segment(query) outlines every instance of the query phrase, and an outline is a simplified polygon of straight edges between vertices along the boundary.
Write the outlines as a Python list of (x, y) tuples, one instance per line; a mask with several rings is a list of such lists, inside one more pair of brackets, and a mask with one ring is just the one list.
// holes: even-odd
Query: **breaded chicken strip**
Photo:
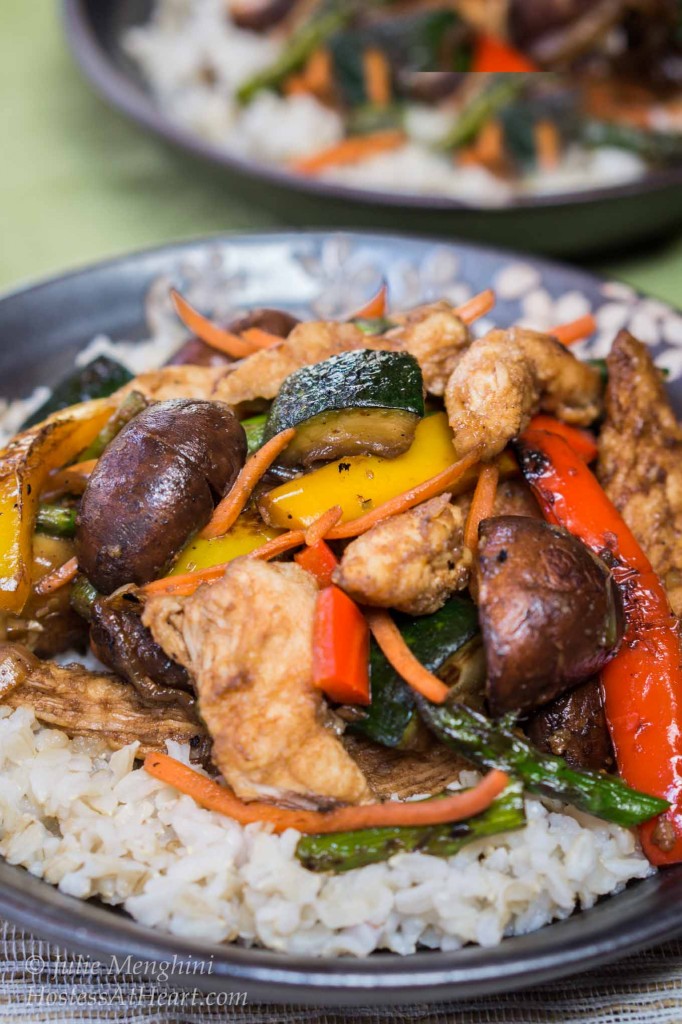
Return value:
[(608, 359), (608, 384), (606, 394), (606, 420), (599, 439), (598, 476), (608, 494), (637, 538), (666, 587), (675, 614), (682, 618), (682, 429), (672, 410), (663, 381), (647, 347), (626, 331), (621, 331), (615, 341)]
[(223, 579), (183, 600), (156, 595), (149, 600), (142, 618), (164, 650), (185, 664), (195, 680), (199, 711), (213, 740), (213, 759), (230, 786), (242, 799), (271, 798), (298, 806), (364, 802), (371, 797), (365, 778), (326, 721), (324, 700), (312, 682), (312, 633), (317, 587), (311, 576), (295, 564), (272, 564), (241, 558), (230, 564)]
[(558, 341), (550, 336), (519, 328), (506, 331), (495, 330), (472, 344), (459, 361), (447, 384), (445, 402), (458, 456), (463, 457), (480, 446), (482, 458), (489, 459), (500, 453), (507, 443), (523, 431), (533, 415), (542, 409), (568, 423), (585, 426), (591, 423), (600, 412), (601, 381), (598, 372), (588, 365), (580, 362)]
[(409, 511), (379, 523), (349, 544), (334, 574), (334, 582), (356, 600), (369, 605), (392, 608), (414, 615), (429, 614), (438, 610), (452, 593), (465, 587), (469, 578), (470, 555), (463, 545), (464, 516), (459, 508), (450, 504), (450, 495), (443, 494)]

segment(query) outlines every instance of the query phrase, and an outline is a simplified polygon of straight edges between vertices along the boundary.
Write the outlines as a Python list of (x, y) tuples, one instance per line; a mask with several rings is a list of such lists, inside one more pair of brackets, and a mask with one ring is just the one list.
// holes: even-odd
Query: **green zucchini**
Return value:
[(295, 853), (298, 860), (309, 870), (318, 872), (327, 871), (339, 873), (383, 861), (400, 852), (421, 852), (433, 856), (448, 857), (457, 853), (465, 846), (478, 839), (518, 829), (525, 825), (525, 817), (522, 784), (513, 781), (491, 804), (484, 812), (467, 820), (432, 826), (372, 828), (332, 834), (303, 836), (298, 842)]
[(122, 365), (106, 356), (100, 356), (59, 382), (53, 389), (50, 397), (29, 417), (23, 423), (21, 429), (24, 430), (39, 423), (57, 411), (93, 399), (107, 397), (133, 379), (133, 375)]
[(410, 354), (367, 349), (346, 352), (314, 365), (301, 368), (285, 379), (270, 409), (263, 439), (268, 440), (285, 429), (296, 427), (296, 435), (280, 458), (282, 465), (308, 465), (321, 460), (332, 460), (350, 455), (369, 453), (389, 458), (399, 455), (411, 446), (418, 421), (425, 415), (423, 376), (417, 361)]
[(588, 146), (596, 148), (601, 147), (612, 147), (627, 150), (636, 154), (651, 163), (665, 165), (678, 163), (682, 158), (682, 134), (648, 130), (632, 125), (591, 119), (585, 121), (582, 127), (582, 141)]
[[(412, 617), (396, 613), (395, 621), (408, 647), (426, 668), (437, 675), (451, 687), (454, 699), (479, 707), (482, 703), (485, 674), (485, 661), (476, 608), (470, 599), (455, 594), (440, 610), (429, 616)], [(406, 749), (413, 747), (420, 737), (419, 719), (412, 690), (391, 666), (373, 640), (370, 651), (371, 704), (365, 709), (356, 709), (349, 728), (385, 746)]]

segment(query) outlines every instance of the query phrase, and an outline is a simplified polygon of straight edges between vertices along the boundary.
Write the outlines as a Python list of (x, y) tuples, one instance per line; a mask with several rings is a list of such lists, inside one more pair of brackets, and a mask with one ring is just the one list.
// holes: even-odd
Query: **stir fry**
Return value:
[[(299, 831), (298, 860), (312, 871), (345, 871), (414, 849), (447, 857), (474, 839), (524, 827), (524, 791), (563, 802), (617, 824), (638, 828), (644, 851), (656, 866), (682, 861), (682, 795), (679, 778), (682, 672), (678, 618), (682, 613), (682, 434), (647, 348), (625, 330), (618, 333), (605, 367), (576, 359), (570, 345), (595, 330), (591, 316), (543, 333), (516, 326), (476, 335), (473, 324), (494, 309), (494, 292), (486, 291), (457, 308), (443, 301), (404, 312), (392, 311), (386, 288), (343, 322), (300, 322), (286, 311), (258, 310), (229, 324), (214, 323), (174, 292), (175, 309), (192, 334), (165, 367), (133, 377), (112, 361), (88, 365), (55, 389), (50, 400), (0, 454), (1, 699), (74, 736), (99, 736), (115, 749), (138, 739), (145, 771), (236, 821)], [(109, 672), (48, 660), (87, 644)], [(169, 740), (188, 742), (195, 768), (168, 756)], [(470, 789), (451, 789), (466, 764), (484, 773)]]
[(227, 11), (237, 25), (252, 32), (285, 40), (277, 60), (241, 84), (236, 99), (244, 107), (268, 90), (287, 96), (306, 95), (343, 115), (345, 139), (294, 161), (298, 173), (313, 176), (402, 148), (408, 140), (428, 141), (436, 152), (452, 155), (460, 166), (478, 165), (504, 180), (556, 169), (574, 147), (624, 149), (655, 165), (675, 164), (681, 157), (679, 90), (682, 85), (682, 28), (679, 5), (674, 0), (547, 3), (536, 0), (448, 0), (407, 3), (383, 0), (367, 4), (286, 0), (230, 0)]

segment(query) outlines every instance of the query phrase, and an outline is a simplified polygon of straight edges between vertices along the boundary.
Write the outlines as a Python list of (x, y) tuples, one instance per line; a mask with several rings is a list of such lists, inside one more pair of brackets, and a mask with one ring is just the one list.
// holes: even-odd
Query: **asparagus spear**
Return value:
[(36, 531), (55, 537), (69, 538), (75, 536), (77, 510), (69, 506), (42, 503), (39, 507), (36, 519)]
[(423, 852), (434, 856), (447, 857), (456, 853), (466, 845), (477, 839), (521, 828), (525, 825), (522, 783), (513, 781), (486, 811), (468, 820), (433, 826), (372, 828), (334, 834), (302, 836), (297, 845), (296, 856), (308, 870), (341, 872), (383, 861), (400, 852)]
[(132, 391), (125, 398), (119, 407), (92, 442), (79, 456), (79, 462), (99, 458), (107, 446), (132, 419), (147, 407), (148, 403), (144, 395), (140, 392)]
[(593, 771), (577, 771), (568, 767), (563, 759), (540, 752), (516, 732), (508, 719), (492, 722), (483, 715), (460, 704), (435, 705), (417, 696), (418, 707), (423, 720), (442, 742), (456, 751), (480, 768), (497, 768), (522, 781), (525, 789), (542, 796), (559, 799), (600, 818), (630, 827), (640, 824), (662, 813), (670, 805), (664, 800), (633, 790), (617, 778)]
[(270, 66), (243, 83), (237, 93), (237, 99), (242, 104), (248, 104), (259, 91), (266, 89), (276, 89), (292, 74), (299, 70), (306, 62), (313, 52), (319, 48), (326, 40), (350, 21), (356, 12), (356, 4), (347, 0), (334, 5), (307, 20), (291, 38), (281, 56)]
[(523, 92), (531, 75), (518, 74), (496, 74), (490, 84), (472, 99), (461, 113), (452, 129), (440, 142), (440, 149), (453, 150), (467, 145), (475, 139), (486, 122), (504, 108)]
[(90, 621), (92, 617), (92, 606), (99, 596), (98, 592), (85, 575), (79, 574), (74, 581), (71, 588), (70, 597), (70, 603), (75, 612), (87, 621)]

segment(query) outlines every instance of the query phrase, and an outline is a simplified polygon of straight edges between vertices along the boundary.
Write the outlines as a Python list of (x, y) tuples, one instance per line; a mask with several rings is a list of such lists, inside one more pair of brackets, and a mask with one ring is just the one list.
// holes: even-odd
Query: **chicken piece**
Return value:
[(16, 644), (0, 646), (0, 666), (2, 677), (19, 672), (21, 680), (15, 689), (3, 696), (2, 703), (12, 708), (30, 707), (40, 722), (63, 730), (70, 736), (88, 737), (105, 741), (111, 749), (117, 749), (137, 740), (140, 744), (139, 757), (151, 751), (165, 751), (167, 739), (191, 744), (193, 760), (207, 760), (210, 748), (210, 742), (203, 727), (189, 708), (176, 704), (149, 706), (142, 701), (133, 687), (112, 674), (91, 672), (77, 663), (62, 667), (50, 661), (41, 662)]
[(606, 492), (621, 513), (665, 584), (675, 615), (682, 618), (682, 426), (677, 422), (668, 399), (663, 381), (646, 346), (625, 330), (617, 336), (608, 359), (608, 384), (606, 394), (606, 420), (599, 439), (598, 476)]
[(445, 401), (457, 453), (461, 458), (480, 446), (482, 458), (489, 459), (500, 453), (507, 443), (523, 431), (533, 415), (542, 409), (567, 423), (588, 426), (600, 413), (601, 380), (596, 369), (578, 361), (560, 342), (550, 336), (519, 328), (506, 331), (495, 330), (472, 344), (459, 361), (447, 384)]
[(426, 390), (434, 396), (444, 395), (446, 385), (462, 354), (470, 345), (471, 337), (468, 327), (457, 315), (447, 302), (442, 301), (431, 305), (421, 306), (401, 316), (393, 317), (400, 325), (386, 334), (385, 339), (416, 358), (422, 370)]
[(459, 508), (450, 504), (450, 495), (443, 494), (409, 511), (379, 523), (347, 546), (339, 565), (334, 572), (334, 582), (356, 600), (362, 603), (382, 607), (389, 607), (413, 615), (430, 614), (441, 608), (450, 594), (465, 587), (469, 578), (470, 556), (463, 543), (464, 516)]
[(267, 798), (300, 806), (328, 806), (338, 802), (353, 803), (367, 801), (371, 795), (365, 778), (326, 721), (326, 704), (312, 682), (312, 631), (317, 588), (311, 576), (295, 564), (272, 564), (241, 558), (230, 564), (223, 579), (185, 599), (156, 596), (149, 599), (142, 619), (162, 647), (187, 666), (195, 680), (200, 714), (213, 740), (213, 759), (230, 786), (243, 799)]
[(261, 399), (273, 399), (286, 377), (303, 366), (316, 364), (346, 351), (373, 347), (370, 340), (355, 325), (329, 322), (309, 322), (298, 325), (280, 345), (259, 351), (239, 363), (217, 384), (215, 398), (235, 407)]
[(125, 385), (116, 393), (115, 398), (122, 400), (131, 391), (141, 392), (149, 401), (162, 401), (193, 398), (207, 400), (216, 400), (216, 390), (221, 380), (228, 374), (232, 373), (234, 364), (229, 366), (202, 366), (186, 364), (188, 365), (171, 365), (139, 375)]

